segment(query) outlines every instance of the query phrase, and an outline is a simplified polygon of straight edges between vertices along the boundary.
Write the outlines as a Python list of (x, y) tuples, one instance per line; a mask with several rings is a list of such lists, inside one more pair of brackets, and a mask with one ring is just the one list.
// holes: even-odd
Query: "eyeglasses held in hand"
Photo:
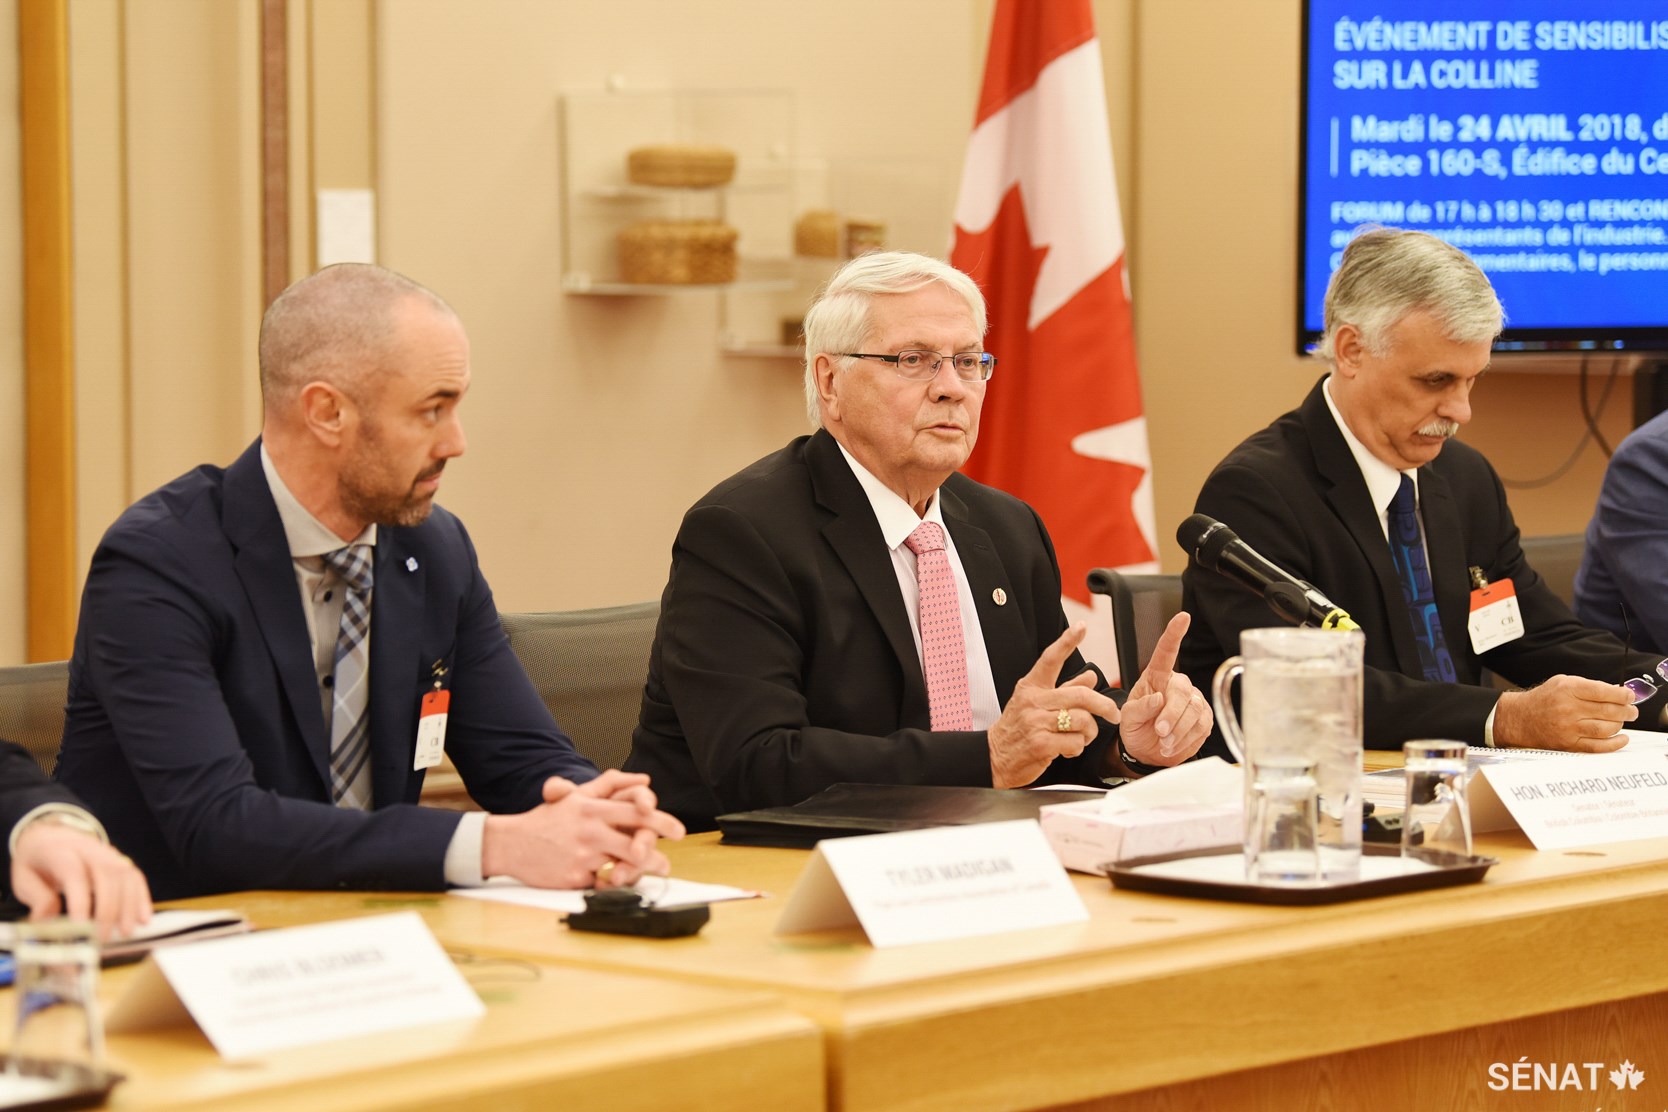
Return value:
[(891, 363), (899, 377), (912, 381), (928, 381), (935, 378), (943, 361), (949, 359), (958, 378), (968, 382), (987, 381), (992, 375), (997, 361), (995, 356), (987, 352), (960, 352), (946, 357), (935, 351), (910, 349), (893, 355), (858, 353), (838, 353), (840, 357), (867, 359)]
[(1643, 703), (1656, 695), (1663, 682), (1668, 682), (1668, 658), (1658, 663), (1655, 669), (1656, 677), (1646, 674), (1626, 680), (1621, 685), (1631, 692), (1634, 704)]

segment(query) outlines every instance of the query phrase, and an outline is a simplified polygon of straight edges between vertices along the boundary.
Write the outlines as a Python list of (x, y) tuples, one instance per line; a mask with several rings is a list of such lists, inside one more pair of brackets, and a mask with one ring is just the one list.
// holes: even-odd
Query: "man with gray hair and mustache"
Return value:
[[(1213, 471), (1197, 498), (1196, 511), (1223, 521), (1261, 555), (1320, 590), (1351, 615), (1365, 633), (1364, 734), (1369, 747), (1397, 748), (1407, 738), (1438, 737), (1490, 745), (1608, 752), (1626, 743), (1619, 731), (1642, 714), (1655, 723), (1665, 700), (1660, 691), (1638, 707), (1624, 679), (1653, 671), (1661, 658), (1629, 651), (1611, 634), (1583, 627), (1526, 561), (1500, 479), (1480, 453), (1453, 437), (1471, 417), (1472, 392), (1487, 370), (1504, 311), (1485, 275), (1463, 252), (1423, 232), (1374, 227), (1352, 239), (1328, 287), (1318, 356), (1332, 366), (1299, 407), (1243, 442)], [(1205, 690), (1219, 664), (1237, 650), (1241, 630), (1279, 624), (1262, 600), (1213, 572), (1191, 564), (1183, 574), (1184, 606), (1194, 617), (1177, 665)], [(1521, 620), (1470, 629), (1473, 596), (1486, 586), (1493, 602), (1510, 584)], [(1485, 668), (1523, 688), (1506, 692), (1484, 682)]]

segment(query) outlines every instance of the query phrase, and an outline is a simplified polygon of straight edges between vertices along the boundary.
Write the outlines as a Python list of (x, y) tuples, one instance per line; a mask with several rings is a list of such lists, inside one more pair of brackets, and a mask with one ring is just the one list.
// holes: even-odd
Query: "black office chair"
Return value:
[(1095, 568), (1088, 574), (1087, 583), (1091, 592), (1108, 596), (1111, 600), (1115, 645), (1121, 685), (1127, 689), (1141, 673), (1149, 660), (1158, 639), (1171, 618), (1181, 610), (1182, 588), (1180, 575), (1154, 574), (1125, 574), (1109, 568)]
[(1573, 607), (1574, 595), (1574, 580), (1584, 554), (1584, 533), (1521, 537), (1521, 546), (1527, 561), (1566, 605)]
[(62, 739), (67, 691), (68, 661), (49, 662), (0, 668), (0, 737), (22, 744), (49, 775), (53, 770)]
[(619, 767), (629, 752), (632, 732), (637, 724), (659, 606), (658, 600), (620, 606), (573, 611), (500, 614), (500, 620), (516, 655), (548, 708), (582, 754), (602, 769)]

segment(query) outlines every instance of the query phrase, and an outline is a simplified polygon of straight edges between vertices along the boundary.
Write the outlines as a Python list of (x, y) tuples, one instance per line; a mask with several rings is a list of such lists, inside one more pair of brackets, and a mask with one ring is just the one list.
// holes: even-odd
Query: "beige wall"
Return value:
[[(943, 247), (980, 72), (992, 0), (290, 0), (292, 272), (310, 268), (314, 188), (375, 187), (381, 261), (431, 284), (457, 305), (473, 335), (476, 384), (464, 413), (473, 449), (449, 474), (443, 500), (469, 523), (506, 609), (599, 606), (658, 594), (680, 512), (713, 483), (803, 429), (796, 362), (722, 355), (717, 296), (599, 298), (562, 293), (558, 98), (607, 86), (791, 89), (802, 180), (896, 163), (927, 171), (890, 214), (896, 226), (943, 228)], [(253, 348), (259, 308), (257, 0), (70, 0), (76, 233), (79, 514), (82, 566), (102, 530), (130, 500), (199, 461), (227, 462), (259, 427)], [(1282, 0), (1095, 0), (1130, 257), (1161, 537), (1170, 535), (1211, 466), (1236, 441), (1294, 403), (1318, 371), (1292, 353), (1298, 5)], [(1561, 462), (1580, 435), (1575, 378), (1566, 362), (1542, 361), (1534, 373), (1497, 373), (1480, 389), (1477, 418), (1465, 433), (1510, 477), (1536, 477)], [(1526, 532), (1566, 532), (1583, 527), (1604, 462), (1591, 448), (1567, 478), (1513, 498)], [(0, 218), (0, 406), (15, 423), (20, 386), (15, 328), (16, 236)], [(21, 459), (15, 434), (0, 453), (0, 585), (21, 579)], [(938, 61), (935, 81), (899, 83), (883, 63), (911, 55)], [(1603, 420), (1613, 440), (1626, 430), (1626, 379)], [(0, 662), (20, 653), (21, 631), (0, 626)], [(0, 40), (0, 68), (15, 74), (15, 50)], [(0, 19), (11, 34), (13, 1), (0, 0)], [(17, 209), (6, 185), (0, 212)]]
[(200, 462), (228, 462), (253, 434), (259, 420), (253, 349), (260, 311), (258, 9), (253, 2), (169, 0), (165, 3), (70, 0), (72, 148), (75, 236), (78, 516), (82, 571), (103, 530), (130, 501)]
[[(378, 159), (382, 261), (435, 287), (456, 305), (471, 332), (476, 379), (465, 412), (472, 452), (448, 473), (444, 501), (468, 522), (502, 608), (557, 608), (616, 603), (659, 595), (682, 510), (716, 481), (804, 430), (799, 365), (791, 360), (726, 357), (719, 351), (716, 295), (606, 298), (562, 294), (557, 105), (563, 90), (596, 91), (616, 76), (628, 88), (784, 87), (797, 94), (797, 147), (802, 160), (872, 159), (894, 153), (948, 167), (938, 220), (947, 246), (955, 176), (971, 118), (983, 32), (962, 0), (664, 3), (653, 0), (477, 0), (397, 0), (378, 6)], [(898, 111), (899, 82), (884, 73), (887, 61), (912, 55), (937, 60), (938, 77), (909, 87), (933, 90)]]

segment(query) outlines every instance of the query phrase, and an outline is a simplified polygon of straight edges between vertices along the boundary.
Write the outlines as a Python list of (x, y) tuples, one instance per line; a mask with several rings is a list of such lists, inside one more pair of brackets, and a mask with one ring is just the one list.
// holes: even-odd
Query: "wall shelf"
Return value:
[(684, 283), (670, 284), (634, 283), (619, 281), (591, 281), (586, 275), (570, 275), (564, 277), (564, 293), (586, 296), (664, 296), (696, 293), (767, 292), (778, 292), (794, 289), (792, 280), (780, 279), (737, 280), (727, 283)]
[[(794, 288), (791, 246), (794, 211), (794, 100), (787, 89), (578, 92), (562, 97), (559, 145), (562, 157), (563, 290), (569, 295), (636, 297), (718, 293), (721, 299), (784, 293)], [(720, 220), (738, 232), (737, 278), (734, 282), (701, 284), (625, 282), (619, 275), (617, 234), (633, 221), (653, 218)], [(736, 175), (730, 182), (714, 187), (665, 187), (636, 184), (627, 179), (627, 154), (636, 147), (665, 143), (715, 144), (736, 152)]]

